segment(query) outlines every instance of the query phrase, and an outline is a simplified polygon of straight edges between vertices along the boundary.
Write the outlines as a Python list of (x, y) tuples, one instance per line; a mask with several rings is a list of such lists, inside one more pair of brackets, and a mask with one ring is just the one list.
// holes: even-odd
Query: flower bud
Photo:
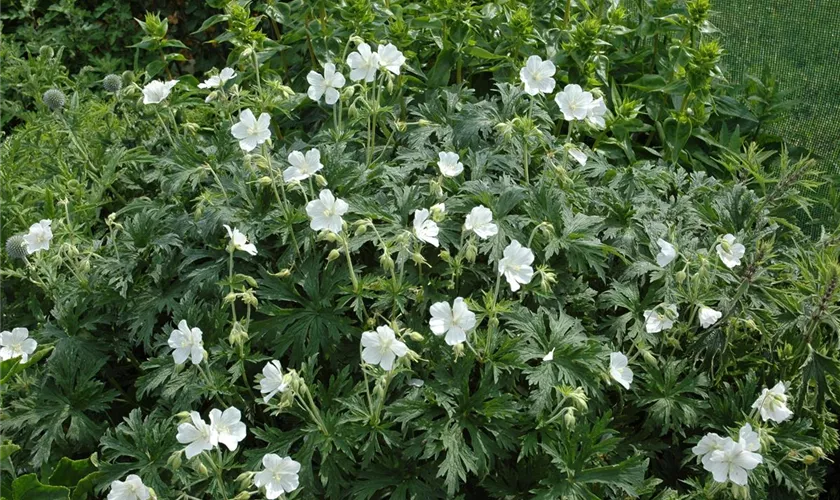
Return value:
[(288, 268), (284, 268), (276, 274), (276, 276), (282, 279), (284, 279), (290, 276), (291, 272), (292, 271)]
[(340, 253), (338, 249), (332, 249), (329, 253), (327, 258), (327, 262), (331, 262), (339, 258), (340, 257)]
[(447, 250), (441, 250), (439, 253), (439, 257), (445, 262), (450, 263), (451, 261), (451, 255), (449, 251)]
[(54, 50), (49, 46), (45, 45), (40, 47), (39, 52), (39, 56), (43, 58), (50, 59), (54, 57)]
[(196, 466), (197, 473), (198, 471), (200, 475), (205, 476), (209, 475), (208, 469), (207, 468), (203, 463), (199, 462), (197, 468)]
[(464, 251), (466, 260), (473, 265), (477, 257), (478, 249), (471, 239), (467, 244)]
[(319, 174), (315, 174), (315, 180), (318, 186), (321, 187), (325, 187), (329, 184), (328, 183), (325, 177)]
[(574, 415), (574, 411), (570, 408), (566, 412), (565, 410), (563, 417), (564, 424), (566, 428), (570, 429), (574, 428), (576, 423), (576, 419)]
[(432, 206), (430, 211), (432, 220), (436, 222), (442, 222), (445, 216), (446, 211), (444, 203), (439, 203)]
[(432, 124), (432, 122), (428, 120), (424, 119), (421, 119), (416, 123), (420, 126), (428, 126)]
[(225, 305), (233, 303), (236, 301), (237, 297), (236, 293), (232, 292), (230, 292), (224, 297), (223, 302)]
[(443, 197), (443, 191), (441, 183), (439, 180), (435, 179), (429, 183), (431, 195), (438, 198)]
[(388, 253), (383, 253), (379, 259), (380, 264), (384, 270), (389, 271), (394, 270), (394, 262)]
[(367, 226), (366, 224), (362, 224), (357, 227), (354, 234), (358, 237), (359, 236), (364, 235), (367, 231)]
[(677, 272), (675, 276), (677, 283), (683, 283), (687, 277), (685, 270), (681, 270)]
[(811, 465), (817, 461), (817, 459), (812, 455), (808, 454), (803, 457), (803, 463), (806, 465)]
[(821, 447), (814, 447), (809, 451), (811, 451), (811, 455), (812, 454), (818, 459), (824, 458), (826, 456), (825, 453)]
[(407, 331), (407, 336), (412, 340), (417, 342), (421, 342), (425, 339), (424, 338), (419, 332), (412, 330)]
[(193, 135), (197, 134), (200, 129), (200, 125), (196, 123), (192, 122), (186, 122), (182, 124), (182, 128), (188, 132)]
[(6, 251), (10, 258), (15, 259), (25, 259), (28, 253), (27, 249), (27, 245), (23, 234), (17, 234), (8, 238), (5, 245)]
[(376, 327), (376, 319), (372, 317), (369, 317), (365, 322), (367, 330), (368, 329), (372, 329)]
[(64, 93), (57, 89), (53, 88), (48, 90), (43, 94), (42, 99), (44, 103), (50, 110), (55, 111), (63, 108), (66, 102), (66, 97)]
[(236, 495), (233, 499), (234, 500), (246, 500), (250, 499), (251, 495), (251, 493), (247, 491), (243, 491)]
[(488, 320), (488, 325), (490, 328), (497, 329), (499, 325), (499, 320), (496, 316), (492, 317)]
[(181, 456), (182, 452), (180, 449), (179, 451), (172, 453), (167, 462), (168, 466), (175, 470), (179, 469), (182, 464)]
[(250, 488), (253, 483), (253, 477), (256, 473), (249, 471), (241, 473), (235, 480), (235, 483), (242, 489), (246, 489)]
[(191, 418), (190, 412), (188, 411), (182, 411), (175, 415), (177, 419), (178, 419), (183, 422), (189, 421)]
[(321, 239), (325, 240), (325, 241), (333, 243), (337, 241), (338, 241), (338, 236), (334, 233), (330, 231), (322, 231), (321, 235)]
[(108, 74), (103, 80), (103, 87), (107, 92), (115, 94), (121, 90), (123, 85), (123, 80), (119, 75), (113, 74)]
[(407, 129), (407, 125), (405, 121), (399, 120), (395, 122), (396, 129), (400, 132), (405, 132)]
[(646, 349), (640, 349), (640, 351), (645, 362), (652, 366), (656, 366), (658, 364), (656, 359), (653, 355), (651, 351)]

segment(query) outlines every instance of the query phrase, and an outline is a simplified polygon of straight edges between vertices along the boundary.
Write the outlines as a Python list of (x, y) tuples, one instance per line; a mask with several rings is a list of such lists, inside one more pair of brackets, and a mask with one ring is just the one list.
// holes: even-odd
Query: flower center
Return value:
[(393, 342), (392, 339), (386, 339), (381, 342), (380, 347), (379, 349), (382, 354), (384, 354), (391, 350), (391, 346)]

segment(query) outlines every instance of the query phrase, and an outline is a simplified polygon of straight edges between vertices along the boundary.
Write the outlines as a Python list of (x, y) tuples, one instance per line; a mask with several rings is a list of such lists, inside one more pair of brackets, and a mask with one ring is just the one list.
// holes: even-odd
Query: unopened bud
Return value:
[(367, 231), (367, 224), (362, 224), (357, 227), (355, 231), (355, 236), (359, 236), (364, 235)]
[(431, 121), (425, 119), (421, 119), (416, 123), (420, 126), (427, 126), (431, 125)]
[(177, 419), (181, 420), (182, 422), (189, 421), (191, 418), (191, 412), (187, 411), (182, 411), (175, 415)]
[(315, 174), (315, 180), (318, 186), (321, 187), (325, 187), (329, 184), (328, 183), (325, 177), (319, 174)]
[(576, 421), (573, 410), (570, 409), (564, 413), (563, 419), (565, 427), (569, 429), (574, 428)]
[(464, 354), (464, 348), (463, 343), (458, 343), (453, 346), (453, 351), (456, 359), (462, 357)]
[(825, 457), (826, 456), (824, 450), (820, 447), (813, 447), (810, 451), (816, 458), (820, 459)]
[(683, 270), (679, 270), (681, 271), (677, 272), (675, 277), (678, 284), (679, 283), (683, 283), (687, 277), (687, 273)]
[(408, 337), (412, 340), (417, 342), (421, 342), (425, 339), (424, 338), (420, 333), (416, 331), (410, 330), (407, 334)]
[(176, 470), (180, 468), (182, 464), (182, 460), (181, 457), (182, 451), (180, 450), (171, 455), (167, 461), (167, 465), (174, 470)]
[(251, 493), (247, 491), (243, 491), (236, 495), (233, 499), (234, 500), (246, 500), (250, 499), (251, 495)]
[(653, 355), (651, 351), (646, 349), (640, 349), (640, 351), (645, 362), (652, 366), (656, 366), (658, 364), (656, 359)]
[(420, 252), (414, 252), (412, 255), (412, 259), (414, 263), (418, 265), (422, 265), (427, 264), (427, 262)]
[(331, 231), (323, 231), (321, 234), (321, 239), (333, 243), (335, 242), (339, 239), (337, 235)]
[(477, 258), (478, 250), (475, 244), (470, 240), (466, 247), (464, 251), (466, 260), (470, 263), (474, 263)]
[(445, 216), (446, 212), (445, 203), (439, 203), (432, 206), (430, 211), (432, 220), (436, 222), (442, 222)]
[(380, 264), (384, 270), (389, 271), (394, 270), (394, 262), (388, 253), (383, 253), (379, 259)]
[(205, 476), (209, 475), (208, 469), (207, 468), (203, 463), (199, 462), (196, 468), (197, 472), (199, 472), (200, 475)]
[(339, 258), (340, 257), (340, 253), (338, 249), (332, 249), (329, 253), (327, 258), (327, 262), (331, 262)]
[(451, 262), (451, 255), (449, 251), (447, 250), (442, 250), (439, 252), (439, 256), (443, 261), (448, 263)]
[(806, 465), (811, 465), (817, 461), (818, 460), (814, 456), (809, 454), (810, 455), (805, 455), (803, 458), (803, 463)]

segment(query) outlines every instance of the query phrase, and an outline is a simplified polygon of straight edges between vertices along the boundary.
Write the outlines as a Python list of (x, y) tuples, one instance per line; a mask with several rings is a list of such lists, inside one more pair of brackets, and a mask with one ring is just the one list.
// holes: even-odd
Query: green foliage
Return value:
[[(840, 327), (840, 234), (813, 192), (826, 182), (808, 157), (765, 139), (760, 130), (785, 107), (768, 77), (741, 88), (728, 86), (708, 1), (640, 1), (634, 9), (605, 1), (550, 2), (353, 2), (210, 2), (175, 12), (131, 13), (140, 23), (92, 34), (86, 43), (115, 45), (112, 59), (90, 56), (90, 68), (78, 69), (76, 25), (59, 29), (35, 1), (3, 11), (14, 34), (3, 46), (2, 243), (44, 218), (53, 221), (51, 247), (25, 256), (1, 254), (3, 329), (25, 325), (39, 346), (28, 358), (3, 360), (0, 462), (4, 498), (94, 498), (134, 473), (161, 498), (242, 498), (261, 495), (253, 480), (269, 452), (300, 462), (300, 486), (288, 497), (305, 498), (816, 498), (828, 484), (827, 458), (838, 449), (837, 409)], [(747, 487), (717, 483), (690, 450), (706, 433), (735, 437), (746, 422), (760, 433), (763, 462), (750, 472)], [(188, 459), (175, 434), (191, 413), (238, 407), (248, 432), (234, 451), (224, 446)], [(370, 83), (352, 82), (346, 57), (364, 41), (378, 48), (392, 42), (407, 58), (398, 76), (381, 68)], [(431, 305), (458, 297), (477, 317), (464, 342), (451, 346), (430, 330)], [(606, 103), (605, 125), (566, 121), (551, 95), (574, 83)], [(361, 334), (388, 325), (407, 349), (388, 371), (362, 360)], [(312, 230), (306, 207), (325, 188), (349, 204), (340, 233)], [(271, 115), (270, 140), (250, 151), (242, 150), (230, 133), (245, 109)], [(533, 276), (516, 292), (497, 271), (512, 240), (534, 251)], [(557, 87), (550, 95), (527, 95), (518, 74), (531, 54), (553, 62)], [(307, 97), (309, 71), (322, 72), (329, 61), (348, 79), (335, 106)], [(169, 338), (182, 320), (203, 333), (202, 362), (176, 364)], [(767, 422), (751, 407), (763, 390), (785, 381), (792, 420)], [(291, 152), (318, 149), (323, 169), (303, 181), (282, 181)], [(484, 239), (464, 228), (465, 217), (480, 204), (491, 210), (498, 232)], [(739, 266), (724, 266), (716, 248), (729, 233), (746, 248)], [(285, 390), (263, 400), (264, 366), (280, 360)], [(419, 239), (413, 221), (421, 208), (437, 223), (439, 246)], [(143, 104), (143, 87), (157, 79), (178, 81), (162, 103)], [(625, 353), (635, 378), (626, 390), (610, 370), (611, 353)], [(441, 174), (437, 163), (440, 152), (457, 152), (465, 172), (452, 178)], [(46, 50), (32, 48), (36, 35), (20, 22), (29, 14), (43, 16)], [(668, 303), (678, 307), (671, 328), (647, 328), (646, 315), (664, 312)], [(219, 88), (198, 87), (224, 66), (238, 74)], [(223, 224), (242, 232), (258, 253), (235, 248)], [(659, 238), (675, 245), (674, 262), (658, 264)], [(94, 17), (127, 12), (126, 6), (104, 2)], [(704, 306), (722, 313), (713, 325), (700, 325)], [(64, 105), (48, 107), (47, 89), (64, 93)]]

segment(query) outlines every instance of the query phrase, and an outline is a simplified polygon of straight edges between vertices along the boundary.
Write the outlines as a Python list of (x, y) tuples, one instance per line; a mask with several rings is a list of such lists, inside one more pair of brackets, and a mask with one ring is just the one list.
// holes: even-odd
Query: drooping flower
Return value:
[(147, 105), (160, 103), (170, 95), (172, 89), (178, 82), (177, 80), (173, 80), (165, 82), (158, 80), (150, 81), (142, 90), (143, 96), (143, 103)]
[(299, 487), (299, 479), (298, 474), (302, 465), (289, 457), (282, 458), (276, 454), (267, 454), (262, 458), (263, 470), (254, 475), (254, 484), (259, 488), (265, 488), (265, 496), (270, 500), (276, 499), (285, 493), (290, 493)]
[(713, 451), (705, 468), (712, 473), (716, 482), (725, 483), (728, 479), (739, 486), (746, 486), (748, 482), (748, 471), (753, 469), (763, 462), (762, 456), (748, 449), (749, 444), (746, 440), (742, 439), (737, 442), (727, 437), (722, 444), (722, 449)]
[(28, 233), (24, 237), (27, 251), (30, 255), (41, 250), (49, 250), (51, 241), (53, 237), (51, 226), (52, 220), (44, 219), (30, 226)]
[(396, 75), (400, 75), (401, 67), (407, 60), (401, 51), (396, 48), (391, 42), (386, 45), (379, 45), (377, 52), (380, 68), (388, 71)]
[(319, 231), (325, 229), (337, 234), (341, 232), (343, 221), (342, 216), (348, 211), (349, 206), (344, 200), (335, 198), (330, 190), (325, 189), (320, 191), (319, 198), (311, 201), (306, 206), (306, 213), (311, 219), (310, 226), (312, 230)]
[(465, 218), (464, 228), (469, 231), (473, 231), (480, 239), (486, 239), (498, 234), (498, 226), (492, 222), (493, 218), (492, 211), (483, 205), (480, 205), (473, 208)]
[(260, 391), (263, 396), (263, 400), (266, 404), (275, 394), (285, 392), (288, 386), (282, 371), (281, 363), (277, 360), (273, 360), (266, 364), (262, 371), (263, 377), (260, 381)]
[(425, 384), (424, 380), (416, 378), (409, 379), (408, 384), (408, 385), (412, 387), (419, 388), (423, 387)]
[(323, 165), (320, 160), (321, 157), (319, 149), (310, 149), (305, 154), (299, 151), (293, 151), (289, 154), (287, 160), (292, 165), (283, 171), (284, 182), (303, 181), (323, 169)]
[(134, 474), (127, 476), (125, 481), (116, 480), (111, 482), (110, 489), (107, 500), (148, 500), (152, 498), (152, 494), (149, 488), (144, 485), (140, 477)]
[(413, 223), (415, 235), (422, 241), (426, 242), (436, 247), (439, 247), (438, 233), (439, 235), (439, 228), (436, 222), (430, 218), (430, 211), (427, 209), (419, 209), (414, 212), (414, 221)]
[(221, 70), (219, 74), (211, 76), (202, 83), (198, 84), (198, 88), (203, 89), (220, 88), (224, 87), (226, 83), (236, 77), (237, 73), (230, 67), (226, 67)]
[(527, 60), (525, 65), (520, 71), (520, 77), (524, 85), (524, 89), (526, 93), (532, 96), (550, 93), (554, 90), (556, 82), (553, 77), (556, 70), (555, 66), (551, 60), (543, 61), (540, 56), (532, 55)]
[(700, 324), (702, 328), (707, 328), (713, 325), (722, 317), (722, 313), (711, 308), (704, 306), (699, 309), (698, 317)]
[(331, 105), (335, 104), (338, 100), (340, 96), (339, 89), (343, 88), (346, 82), (345, 78), (341, 73), (336, 71), (336, 66), (332, 63), (326, 63), (324, 66), (324, 71), (323, 75), (313, 70), (308, 73), (307, 80), (310, 86), (306, 94), (314, 101), (319, 101), (324, 95), (326, 104)]
[(223, 411), (216, 409), (212, 409), (209, 414), (211, 427), (216, 434), (218, 442), (224, 444), (228, 449), (232, 451), (236, 449), (239, 442), (245, 438), (247, 432), (246, 425), (241, 420), (241, 411), (234, 407), (230, 407)]
[(401, 341), (396, 338), (395, 333), (389, 326), (380, 326), (375, 331), (367, 331), (362, 334), (361, 344), (363, 348), (362, 355), (362, 359), (367, 363), (374, 365), (380, 365), (384, 370), (389, 371), (393, 368), (394, 362), (397, 358), (404, 356), (408, 351), (407, 346)]
[(202, 331), (198, 328), (190, 328), (185, 320), (181, 320), (178, 325), (178, 328), (172, 331), (167, 344), (174, 349), (173, 353), (173, 357), (176, 364), (184, 364), (189, 357), (193, 364), (200, 364), (204, 357), (204, 352), (202, 335)]
[(595, 128), (601, 129), (605, 127), (605, 119), (604, 117), (607, 111), (607, 107), (603, 98), (598, 98), (593, 101), (585, 118), (586, 122)]
[(369, 82), (373, 81), (380, 63), (379, 58), (379, 54), (372, 52), (371, 47), (366, 43), (361, 43), (357, 48), (357, 50), (348, 55), (346, 62), (351, 69), (350, 78), (354, 82), (362, 80)]
[(716, 246), (716, 250), (721, 260), (727, 268), (731, 269), (741, 264), (740, 259), (745, 255), (745, 246), (739, 243), (735, 243), (736, 239), (734, 235), (730, 234), (726, 234), (722, 239), (723, 241)]
[(699, 457), (703, 466), (708, 470), (708, 464), (713, 452), (723, 449), (724, 444), (726, 443), (725, 439), (715, 433), (708, 433), (699, 441), (697, 445), (692, 448), (693, 454)]
[(23, 327), (18, 327), (8, 331), (0, 332), (0, 360), (7, 360), (21, 357), (20, 363), (27, 363), (30, 356), (34, 353), (37, 348), (37, 343), (34, 339), (30, 338), (28, 329)]
[(610, 365), (609, 369), (610, 375), (613, 379), (625, 388), (629, 390), (631, 384), (633, 380), (633, 372), (628, 366), (628, 358), (622, 352), (614, 352), (610, 354)]
[(657, 264), (661, 267), (665, 267), (669, 264), (676, 258), (677, 254), (675, 247), (671, 244), (663, 239), (657, 239), (657, 244), (660, 248), (659, 252), (656, 256), (656, 260)]
[(593, 97), (591, 93), (582, 89), (578, 84), (570, 84), (565, 86), (564, 90), (555, 95), (555, 101), (564, 115), (564, 119), (568, 121), (583, 120), (587, 118), (593, 105)]
[(190, 459), (204, 451), (212, 450), (218, 443), (218, 436), (214, 428), (206, 423), (196, 411), (190, 412), (191, 423), (187, 422), (178, 425), (176, 439), (180, 444), (186, 444), (185, 453), (187, 459)]
[(542, 361), (545, 362), (549, 362), (553, 361), (554, 358), (555, 348), (552, 348), (547, 354), (543, 356)]
[(222, 226), (226, 229), (234, 249), (245, 251), (251, 255), (257, 255), (257, 249), (253, 243), (248, 242), (246, 235), (241, 232), (236, 228), (232, 228), (226, 224)]
[(446, 177), (455, 177), (459, 175), (463, 172), (464, 168), (457, 153), (451, 152), (439, 152), (439, 160), (437, 164), (442, 175)]
[(677, 306), (674, 304), (662, 304), (654, 310), (644, 310), (644, 314), (646, 333), (656, 333), (670, 329), (673, 325), (675, 320), (678, 316)]
[(271, 119), (269, 113), (261, 113), (258, 120), (250, 109), (246, 109), (239, 114), (239, 122), (235, 124), (231, 127), (231, 134), (239, 141), (239, 145), (242, 150), (248, 152), (252, 151), (259, 145), (263, 144), (270, 138), (271, 134), (269, 127)]
[(785, 393), (786, 388), (783, 382), (779, 382), (771, 389), (764, 388), (761, 394), (751, 407), (754, 409), (758, 408), (763, 421), (771, 420), (780, 423), (790, 418), (794, 413), (786, 406), (788, 397)]
[(446, 302), (437, 302), (431, 306), (430, 311), (432, 317), (429, 322), (430, 328), (435, 335), (439, 336), (445, 334), (445, 342), (449, 345), (455, 345), (465, 341), (467, 338), (467, 333), (475, 327), (476, 323), (476, 315), (468, 309), (466, 302), (462, 297), (457, 297), (451, 306)]
[(534, 254), (530, 249), (521, 245), (517, 240), (513, 240), (503, 251), (503, 257), (499, 262), (499, 275), (503, 274), (510, 286), (512, 291), (518, 291), (521, 284), (528, 284), (533, 277), (534, 272), (531, 266), (534, 260)]

